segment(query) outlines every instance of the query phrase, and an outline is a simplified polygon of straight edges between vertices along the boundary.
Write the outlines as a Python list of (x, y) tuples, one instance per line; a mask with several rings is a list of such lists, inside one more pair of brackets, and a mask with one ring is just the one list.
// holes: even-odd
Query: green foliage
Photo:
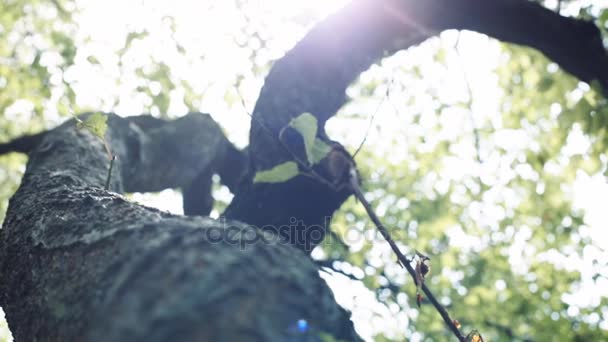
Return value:
[(288, 126), (294, 128), (302, 137), (304, 142), (306, 155), (309, 165), (314, 165), (321, 161), (330, 151), (331, 147), (321, 140), (317, 138), (318, 123), (316, 117), (309, 113), (304, 113), (291, 120)]
[[(291, 120), (288, 126), (296, 130), (303, 138), (308, 165), (314, 165), (320, 162), (331, 150), (330, 146), (316, 137), (318, 127), (316, 117), (309, 113), (304, 113)], [(279, 183), (287, 181), (300, 173), (297, 162), (293, 161), (289, 161), (278, 165), (269, 170), (260, 171), (256, 173), (253, 182), (256, 183)], [(282, 138), (283, 130), (278, 138)]]
[[(602, 276), (592, 277), (608, 264), (608, 256), (590, 233), (592, 229), (583, 211), (573, 204), (574, 183), (587, 176), (594, 177), (606, 172), (608, 112), (605, 99), (598, 88), (578, 81), (539, 53), (530, 49), (508, 45), (501, 46), (503, 60), (495, 71), (502, 91), (499, 112), (478, 113), (475, 109), (480, 98), (473, 84), (473, 98), (444, 99), (439, 84), (428, 81), (430, 75), (444, 76), (443, 70), (458, 70), (459, 66), (450, 65), (453, 41), (437, 40), (422, 64), (409, 66), (411, 55), (390, 57), (372, 73), (362, 75), (364, 83), (353, 85), (349, 93), (354, 99), (341, 113), (345, 120), (362, 120), (353, 115), (366, 101), (381, 104), (376, 120), (378, 126), (357, 158), (364, 182), (365, 193), (404, 252), (411, 257), (416, 248), (431, 257), (432, 270), (425, 282), (447, 307), (450, 314), (461, 322), (465, 332), (477, 329), (486, 341), (510, 341), (510, 335), (537, 340), (600, 340), (608, 338), (608, 332), (600, 327), (600, 311), (608, 310), (605, 297), (592, 290), (602, 282)], [(348, 261), (348, 265), (368, 288), (377, 289), (376, 298), (392, 311), (407, 314), (407, 325), (399, 328), (401, 339), (406, 340), (417, 334), (418, 338), (436, 341), (454, 340), (435, 310), (423, 302), (421, 310), (416, 307), (415, 286), (395, 263), (394, 256), (383, 251), (381, 238), (352, 240), (348, 236), (364, 236), (373, 227), (359, 204), (350, 200), (332, 220), (332, 229), (350, 245), (350, 253), (338, 245), (323, 245), (324, 255)], [(457, 121), (448, 118), (463, 112), (461, 129), (454, 135), (445, 134)], [(584, 256), (597, 251), (597, 268), (591, 271)], [(384, 95), (393, 78), (402, 83), (393, 86), (388, 97)], [(333, 137), (349, 134), (337, 128), (328, 133)], [(386, 122), (398, 122), (398, 127), (388, 127)], [(354, 151), (360, 138), (349, 146)], [(374, 337), (380, 340), (386, 336), (380, 333)], [(377, 320), (387, 318), (376, 313)]]
[[(69, 93), (70, 87), (57, 75), (63, 72), (67, 66), (73, 63), (73, 58), (77, 50), (72, 38), (74, 34), (71, 12), (65, 9), (74, 5), (71, 0), (60, 0), (49, 2), (35, 0), (26, 2), (20, 1), (4, 1), (0, 13), (0, 138), (4, 142), (21, 135), (36, 133), (47, 127), (47, 122), (51, 120), (46, 115), (53, 116), (54, 110), (61, 105), (73, 107), (73, 98), (52, 96), (64, 92)], [(0, 156), (0, 222), (4, 219), (8, 199), (16, 189), (24, 169), (25, 157), (17, 155)]]
[(269, 170), (261, 171), (257, 172), (253, 180), (254, 183), (280, 183), (285, 182), (297, 176), (299, 173), (297, 162), (289, 161), (278, 165)]
[(288, 126), (293, 128), (300, 133), (304, 141), (305, 149), (307, 158), (309, 163), (312, 164), (313, 158), (313, 150), (317, 133), (318, 126), (316, 117), (309, 113), (304, 113), (291, 120)]
[(317, 138), (315, 138), (311, 151), (307, 155), (309, 162), (313, 165), (318, 164), (322, 159), (326, 157), (329, 152), (331, 151), (331, 147), (323, 141)]
[[(596, 341), (607, 340), (608, 300), (600, 294), (587, 293), (605, 283), (608, 255), (593, 237), (583, 208), (576, 208), (572, 194), (577, 179), (607, 174), (608, 106), (598, 86), (577, 81), (539, 53), (526, 48), (503, 45), (495, 74), (500, 88), (500, 106), (494, 110), (479, 105), (485, 95), (471, 88), (473, 97), (445, 94), (444, 76), (461, 68), (454, 60), (454, 41), (444, 37), (424, 43), (419, 50), (398, 54), (367, 71), (348, 93), (353, 99), (338, 117), (344, 130), (352, 131), (355, 123), (367, 120), (379, 103), (381, 108), (367, 143), (357, 158), (366, 195), (406, 254), (411, 257), (416, 249), (431, 257), (432, 270), (425, 281), (467, 332), (477, 329), (487, 341), (510, 341), (509, 334), (541, 341), (554, 339)], [(133, 98), (142, 99), (141, 111), (167, 117), (171, 107), (183, 103), (187, 110), (210, 110), (222, 120), (233, 106), (240, 106), (242, 99), (230, 85), (261, 81), (269, 68), (268, 55), (277, 56), (276, 37), (263, 18), (238, 24), (234, 40), (239, 47), (217, 53), (231, 58), (221, 79), (207, 59), (220, 59), (213, 49), (196, 50), (201, 41), (188, 45), (178, 22), (170, 17), (162, 18), (164, 28), (160, 34), (151, 27), (133, 27), (108, 51), (91, 48), (87, 37), (81, 37), (71, 15), (78, 7), (70, 0), (36, 1), (4, 1), (0, 15), (0, 133), (4, 140), (56, 125), (57, 116), (87, 110), (114, 111)], [(427, 303), (417, 309), (414, 286), (378, 237), (374, 239), (345, 239), (351, 250), (347, 251), (338, 243), (323, 245), (323, 256), (340, 259), (374, 295), (388, 315), (371, 310), (369, 321), (359, 322), (374, 332), (376, 341), (417, 339), (439, 341), (454, 340), (437, 314)], [(332, 221), (332, 227), (339, 236), (353, 235), (361, 237), (373, 230), (361, 205), (351, 198)], [(318, 138), (316, 117), (304, 112), (288, 125), (303, 137), (308, 164), (317, 164), (331, 148)], [(25, 157), (13, 154), (0, 157), (0, 219), (24, 172)], [(110, 85), (101, 90), (95, 107), (80, 100), (92, 91), (77, 87), (83, 80), (79, 71), (110, 73)], [(298, 175), (298, 165), (291, 161), (256, 174), (254, 182), (282, 183)], [(608, 10), (591, 5), (574, 12), (594, 19), (605, 35), (608, 28)], [(79, 124), (101, 138), (105, 137), (105, 118), (94, 114)], [(385, 321), (400, 318), (398, 327), (389, 331), (373, 326), (372, 321)], [(163, 54), (147, 48), (161, 37), (171, 37), (163, 43)], [(346, 141), (351, 134), (329, 131), (331, 137)], [(353, 311), (370, 311), (368, 303), (354, 303)], [(211, 100), (226, 94), (220, 111)], [(562, 1), (563, 8), (576, 7), (580, 0)], [(362, 138), (359, 134), (349, 146), (353, 151)], [(453, 125), (459, 125), (457, 132), (448, 134)], [(230, 117), (227, 122), (247, 119)], [(262, 48), (251, 48), (256, 40)], [(264, 47), (271, 41), (272, 52)], [(112, 92), (113, 85), (123, 93)], [(458, 114), (460, 120), (448, 120)]]
[(92, 133), (92, 134), (100, 139), (105, 142), (105, 136), (107, 129), (107, 116), (101, 113), (97, 112), (88, 116), (84, 121), (80, 119), (76, 116), (74, 116), (77, 122), (77, 129), (86, 129)]

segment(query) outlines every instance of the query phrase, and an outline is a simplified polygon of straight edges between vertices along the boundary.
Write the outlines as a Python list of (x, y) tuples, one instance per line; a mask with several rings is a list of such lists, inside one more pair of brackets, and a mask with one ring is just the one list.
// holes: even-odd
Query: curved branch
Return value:
[[(600, 31), (590, 22), (564, 17), (527, 0), (362, 0), (353, 2), (315, 27), (290, 51), (274, 65), (266, 79), (253, 113), (250, 142), (253, 171), (267, 170), (294, 157), (276, 141), (281, 131), (292, 119), (305, 112), (311, 112), (318, 120), (318, 137), (328, 140), (323, 130), (325, 123), (345, 102), (345, 91), (348, 85), (373, 63), (383, 56), (414, 45), (446, 29), (473, 30), (507, 42), (525, 45), (537, 49), (556, 62), (565, 70), (584, 81), (597, 81), (608, 90), (608, 56), (603, 46)], [(289, 217), (301, 218), (315, 209), (283, 208), (281, 197), (287, 192), (279, 190), (285, 185), (270, 185), (265, 192), (267, 199), (255, 214), (236, 216), (250, 221), (278, 212), (284, 215), (282, 223)], [(312, 186), (307, 183), (298, 184), (290, 180), (290, 192), (304, 198), (324, 198), (335, 193), (334, 189)], [(435, 299), (423, 283), (423, 291), (435, 306), (458, 340), (466, 340), (446, 311)], [(389, 241), (411, 275), (415, 276), (414, 271), (388, 236)], [(252, 213), (254, 208), (247, 208), (241, 212)], [(337, 201), (331, 205), (336, 208), (343, 202)], [(256, 193), (255, 186), (245, 196)], [(234, 202), (243, 201), (238, 194)]]
[[(15, 339), (21, 341), (200, 341), (282, 341), (323, 332), (342, 340), (359, 341), (348, 314), (335, 303), (332, 293), (318, 274), (318, 269), (306, 255), (279, 241), (274, 235), (262, 232), (240, 222), (176, 216), (131, 203), (119, 194), (103, 190), (108, 160), (101, 142), (86, 130), (77, 130), (73, 120), (47, 133), (32, 151), (21, 186), (11, 200), (0, 238), (0, 305), (4, 308)], [(207, 169), (220, 157), (224, 142), (210, 118), (195, 113), (175, 122), (162, 122), (148, 128), (109, 114), (107, 140), (119, 161), (110, 186), (115, 191), (126, 189), (138, 191), (166, 186), (180, 186), (191, 181), (197, 173), (185, 168), (196, 167)], [(174, 151), (176, 140), (197, 151)], [(301, 320), (308, 321), (309, 331), (301, 332), (297, 324)], [(164, 168), (181, 179), (166, 179)]]
[(533, 2), (525, 0), (362, 0), (354, 1), (316, 26), (284, 57), (275, 63), (266, 79), (253, 113), (250, 143), (255, 169), (267, 169), (290, 158), (261, 127), (261, 123), (276, 135), (294, 117), (304, 112), (310, 112), (318, 118), (320, 128), (345, 103), (345, 90), (349, 84), (381, 57), (413, 46), (446, 29), (473, 30), (506, 42), (525, 45), (539, 50), (567, 71), (587, 83), (596, 80), (608, 90), (608, 58), (599, 29), (591, 22), (561, 16)]
[[(346, 102), (345, 91), (349, 84), (381, 57), (412, 46), (446, 29), (463, 29), (474, 30), (508, 42), (527, 45), (540, 50), (574, 75), (585, 81), (597, 80), (608, 90), (608, 57), (603, 47), (599, 30), (591, 23), (561, 16), (527, 0), (379, 0), (358, 0), (351, 3), (313, 28), (299, 43), (274, 65), (266, 79), (252, 115), (249, 150), (251, 158), (252, 172), (269, 169), (293, 158), (287, 149), (277, 142), (280, 131), (295, 117), (307, 111), (316, 116), (318, 123), (318, 138), (329, 141), (324, 132), (324, 124)], [(336, 190), (306, 181), (300, 177), (283, 190), (283, 185), (264, 186), (262, 190), (254, 185), (235, 197), (234, 203), (227, 212), (229, 216), (256, 225), (279, 212), (284, 216), (274, 221), (278, 225), (289, 225), (291, 219), (308, 218), (304, 225), (316, 225), (326, 221), (321, 215), (331, 215), (350, 193), (343, 193), (319, 208), (313, 204), (309, 207), (285, 208), (283, 198), (295, 194), (304, 199), (324, 198), (335, 195)], [(265, 199), (257, 208), (240, 205), (249, 196)]]

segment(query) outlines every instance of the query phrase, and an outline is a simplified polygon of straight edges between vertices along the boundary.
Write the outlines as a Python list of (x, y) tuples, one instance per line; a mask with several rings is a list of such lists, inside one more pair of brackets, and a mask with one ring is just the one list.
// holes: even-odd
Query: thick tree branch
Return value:
[[(351, 3), (313, 28), (298, 44), (273, 66), (266, 80), (254, 110), (250, 137), (251, 175), (257, 171), (269, 169), (295, 157), (278, 141), (279, 133), (294, 118), (305, 112), (311, 112), (318, 120), (318, 138), (330, 142), (324, 131), (324, 124), (345, 102), (345, 91), (349, 84), (381, 57), (412, 46), (446, 29), (465, 29), (477, 31), (505, 41), (530, 46), (539, 50), (557, 62), (566, 70), (585, 81), (597, 80), (608, 89), (608, 58), (602, 44), (599, 30), (591, 23), (564, 17), (526, 0), (426, 0), (359, 0)], [(303, 220), (304, 226), (326, 225), (328, 217), (338, 208), (349, 193), (343, 192), (337, 196), (334, 189), (299, 177), (287, 184), (258, 186), (254, 184), (236, 196), (226, 215), (258, 226), (273, 216), (275, 226), (288, 226), (292, 220)], [(308, 205), (286, 205), (284, 199), (289, 194), (296, 194)], [(325, 198), (329, 200), (317, 206), (310, 199)], [(257, 198), (259, 202), (254, 208), (249, 198)], [(294, 232), (306, 236), (309, 230)], [(325, 233), (327, 226), (320, 232)]]
[[(353, 2), (315, 27), (283, 58), (276, 62), (267, 78), (253, 113), (250, 143), (253, 172), (269, 169), (283, 162), (295, 159), (290, 149), (277, 142), (279, 133), (292, 119), (305, 112), (310, 112), (318, 118), (319, 138), (328, 140), (323, 131), (325, 123), (345, 102), (345, 91), (348, 85), (373, 63), (383, 56), (414, 45), (446, 29), (473, 30), (504, 41), (528, 46), (537, 49), (556, 62), (565, 70), (584, 81), (596, 80), (608, 90), (608, 57), (602, 43), (600, 32), (592, 23), (561, 16), (534, 3), (524, 0), (426, 0), (362, 0)], [(335, 195), (335, 189), (304, 181), (300, 177), (283, 184), (266, 186), (262, 189), (254, 184), (235, 199), (235, 204), (228, 210), (227, 215), (258, 225), (274, 213), (281, 213), (274, 223), (286, 225), (292, 219), (306, 218), (304, 224), (319, 223), (321, 211), (313, 204), (308, 208), (284, 206), (284, 194), (292, 193), (307, 202), (311, 199)], [(459, 339), (465, 339), (441, 305), (436, 305), (445, 322)], [(322, 207), (331, 214), (342, 202), (341, 195)], [(249, 203), (252, 197), (263, 199), (256, 208), (238, 203)], [(439, 304), (423, 284), (422, 288), (433, 304)]]
[[(19, 190), (12, 198), (0, 237), (0, 305), (4, 308), (16, 341), (27, 341), (285, 341), (302, 332), (296, 329), (298, 320), (305, 319), (311, 328), (305, 334), (328, 333), (342, 340), (359, 340), (345, 311), (337, 306), (330, 291), (318, 274), (317, 268), (305, 254), (279, 242), (275, 236), (234, 221), (219, 221), (198, 217), (178, 217), (129, 202), (116, 193), (103, 190), (108, 160), (101, 142), (85, 130), (77, 130), (72, 120), (48, 133), (31, 152), (28, 166)], [(198, 174), (186, 168), (208, 169), (218, 160), (226, 142), (214, 122), (207, 116), (192, 114), (174, 122), (158, 122), (158, 126), (145, 128), (113, 115), (109, 115), (107, 139), (118, 159), (110, 189), (140, 191), (189, 184)], [(196, 151), (178, 151), (177, 141)], [(163, 175), (165, 168), (178, 180)]]
[(0, 144), (0, 155), (12, 152), (29, 153), (41, 140), (46, 132), (36, 134), (32, 135), (28, 135), (22, 136), (8, 142)]
[(315, 27), (283, 58), (276, 62), (267, 78), (253, 113), (250, 147), (256, 169), (266, 169), (277, 164), (277, 160), (287, 160), (291, 157), (274, 143), (273, 138), (264, 133), (260, 123), (276, 134), (294, 117), (304, 112), (310, 112), (319, 118), (320, 128), (345, 103), (345, 88), (373, 63), (383, 56), (412, 46), (444, 30), (451, 29), (464, 29), (480, 32), (503, 41), (529, 46), (542, 52), (565, 70), (582, 80), (588, 82), (596, 80), (608, 90), (608, 56), (603, 46), (600, 31), (593, 23), (561, 16), (533, 2), (524, 0), (426, 0), (362, 0), (354, 1)]
[[(358, 340), (345, 313), (337, 307), (326, 285), (316, 275), (317, 269), (306, 256), (283, 244), (257, 243), (245, 252), (238, 249), (251, 241), (276, 236), (230, 221), (228, 226), (203, 218), (180, 218), (129, 203), (120, 196), (103, 190), (108, 160), (98, 140), (66, 123), (35, 144), (28, 138), (3, 150), (32, 151), (22, 185), (11, 202), (0, 240), (0, 299), (17, 340), (137, 340), (160, 341), (173, 339), (285, 341), (291, 325), (301, 318), (310, 321), (315, 330), (328, 332), (340, 339)], [(279, 131), (293, 118), (307, 111), (318, 117), (319, 138), (329, 142), (323, 131), (324, 123), (345, 103), (345, 87), (382, 56), (410, 47), (445, 29), (466, 29), (488, 34), (499, 39), (536, 48), (583, 81), (597, 80), (607, 89), (608, 63), (598, 30), (590, 23), (562, 17), (526, 0), (356, 0), (317, 26), (271, 69), (254, 110), (249, 153), (253, 167), (248, 177), (294, 157), (277, 141)], [(109, 187), (115, 191), (155, 191), (169, 187), (182, 187), (191, 206), (186, 210), (191, 213), (208, 212), (209, 176), (218, 170), (229, 184), (237, 187), (242, 174), (226, 164), (244, 164), (245, 157), (234, 151), (210, 118), (189, 116), (169, 124), (151, 118), (136, 122), (110, 116), (110, 144), (119, 161)], [(311, 238), (317, 227), (326, 230), (326, 221), (349, 194), (309, 178), (299, 177), (280, 185), (244, 184), (226, 215), (256, 225), (271, 224), (278, 228), (294, 219), (315, 230), (304, 230), (306, 249), (319, 242)], [(229, 233), (230, 242), (215, 243), (210, 232)], [(203, 198), (197, 198), (196, 188), (204, 189)]]

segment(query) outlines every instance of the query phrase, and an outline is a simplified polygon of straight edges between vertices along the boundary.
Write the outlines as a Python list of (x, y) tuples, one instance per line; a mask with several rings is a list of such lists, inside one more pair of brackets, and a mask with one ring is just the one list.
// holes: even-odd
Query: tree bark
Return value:
[(331, 292), (318, 274), (317, 268), (306, 255), (279, 241), (276, 237), (239, 222), (196, 217), (177, 216), (131, 203), (116, 192), (123, 191), (153, 191), (168, 187), (179, 187), (190, 184), (203, 169), (205, 173), (221, 172), (223, 159), (231, 147), (213, 120), (203, 114), (191, 114), (174, 122), (155, 122), (155, 127), (147, 130), (129, 120), (109, 115), (108, 142), (118, 159), (109, 192), (103, 189), (109, 162), (101, 142), (85, 130), (77, 130), (73, 120), (48, 133), (30, 155), (28, 166), (20, 188), (11, 200), (0, 242), (0, 299), (16, 341), (284, 341), (299, 333), (298, 321), (304, 319), (310, 326), (310, 333), (324, 332), (346, 340), (358, 340), (346, 312), (336, 305)]
[[(272, 67), (254, 110), (248, 154), (235, 150), (208, 115), (192, 114), (171, 123), (148, 117), (124, 119), (109, 114), (108, 142), (118, 158), (108, 191), (103, 189), (109, 162), (100, 141), (85, 131), (77, 131), (72, 120), (52, 131), (0, 146), (0, 151), (30, 152), (28, 166), (20, 188), (12, 198), (0, 237), (0, 301), (17, 341), (112, 341), (135, 340), (157, 341), (178, 340), (251, 341), (318, 340), (319, 333), (328, 333), (341, 340), (359, 340), (346, 313), (338, 305), (306, 253), (321, 241), (312, 232), (326, 233), (328, 219), (350, 193), (302, 175), (281, 184), (252, 184), (253, 174), (293, 158), (278, 133), (295, 117), (306, 111), (318, 118), (319, 139), (332, 143), (323, 131), (324, 123), (345, 103), (345, 88), (363, 71), (382, 56), (416, 44), (445, 29), (471, 29), (500, 39), (537, 48), (583, 81), (598, 80), (605, 89), (608, 83), (608, 62), (598, 29), (593, 24), (560, 16), (525, 0), (358, 0), (321, 23)], [(119, 194), (124, 191), (156, 191), (166, 188), (183, 188), (185, 213), (204, 215), (211, 209), (210, 178), (216, 172), (236, 194), (223, 220), (176, 216), (134, 204)], [(328, 183), (340, 182), (328, 169), (328, 163), (320, 163), (316, 171), (327, 176)], [(309, 323), (308, 332), (301, 332), (300, 319)], [(339, 145), (333, 144), (335, 151), (342, 151)], [(302, 242), (293, 235), (305, 236)]]

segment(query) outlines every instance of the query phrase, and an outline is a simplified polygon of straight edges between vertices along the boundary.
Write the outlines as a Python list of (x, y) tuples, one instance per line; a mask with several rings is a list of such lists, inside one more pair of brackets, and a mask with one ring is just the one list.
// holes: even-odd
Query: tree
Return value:
[[(283, 340), (287, 335), (299, 333), (301, 319), (306, 321), (314, 335), (354, 341), (357, 337), (345, 311), (335, 304), (332, 296), (307, 254), (327, 231), (327, 219), (350, 195), (341, 171), (336, 173), (335, 163), (351, 167), (343, 149), (324, 133), (325, 122), (345, 103), (345, 88), (382, 56), (413, 46), (446, 29), (474, 30), (508, 42), (534, 47), (565, 70), (585, 82), (596, 82), (604, 90), (608, 81), (608, 61), (597, 26), (585, 21), (563, 17), (530, 1), (391, 1), (355, 1), (314, 28), (288, 54), (273, 65), (253, 112), (249, 147), (244, 153), (231, 145), (215, 122), (206, 115), (192, 114), (171, 122), (147, 116), (121, 118), (108, 113), (106, 136), (110, 152), (117, 156), (107, 192), (104, 188), (110, 162), (102, 142), (87, 130), (76, 130), (72, 120), (51, 131), (19, 139), (3, 146), (5, 151), (29, 152), (28, 166), (21, 185), (11, 202), (2, 231), (0, 301), (17, 340), (97, 340), (146, 339)], [(197, 215), (209, 214), (211, 199), (211, 179), (217, 173), (236, 196), (225, 212), (226, 221), (173, 216), (133, 204), (117, 193), (183, 188), (185, 213)], [(270, 176), (270, 181), (254, 182), (256, 176), (297, 159), (300, 174), (296, 177)], [(321, 162), (306, 166), (310, 151), (304, 131), (312, 131), (324, 150)], [(312, 113), (316, 127), (308, 125), (298, 131), (294, 121), (304, 113)], [(475, 322), (469, 324), (499, 325), (488, 318), (489, 323)], [(96, 113), (83, 116), (95, 121)]]

